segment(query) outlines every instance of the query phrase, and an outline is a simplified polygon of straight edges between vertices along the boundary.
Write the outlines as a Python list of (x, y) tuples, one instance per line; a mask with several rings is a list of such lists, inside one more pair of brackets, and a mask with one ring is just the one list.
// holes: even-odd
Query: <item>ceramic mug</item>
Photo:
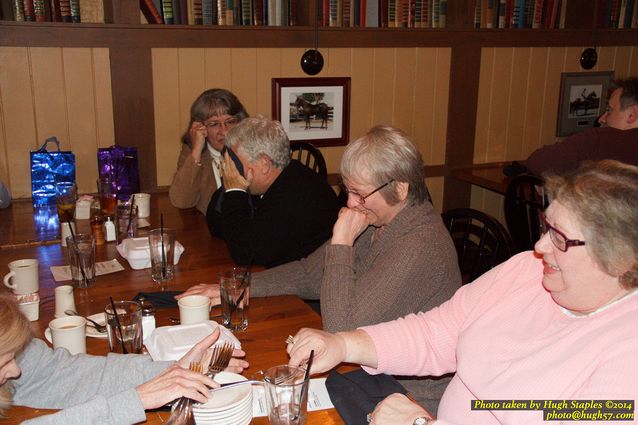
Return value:
[(39, 288), (38, 260), (34, 259), (20, 259), (12, 262), (8, 264), (10, 271), (3, 279), (4, 285), (11, 289), (14, 294), (20, 295), (38, 292)]

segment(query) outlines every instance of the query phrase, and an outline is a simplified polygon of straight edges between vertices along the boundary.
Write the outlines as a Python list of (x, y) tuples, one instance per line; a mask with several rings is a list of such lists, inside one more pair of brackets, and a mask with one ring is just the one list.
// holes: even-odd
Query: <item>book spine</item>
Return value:
[(140, 8), (142, 12), (149, 24), (162, 24), (163, 20), (161, 15), (155, 4), (152, 0), (140, 0)]
[(291, 26), (296, 26), (297, 24), (297, 1), (299, 0), (289, 0), (288, 5), (288, 24)]
[[(619, 6), (619, 1), (617, 0), (612, 0), (610, 22), (609, 28), (617, 28), (618, 24)], [(26, 7), (25, 9), (25, 15), (26, 13)]]
[(44, 0), (34, 0), (33, 6), (34, 8), (34, 13), (35, 21), (38, 22), (45, 22), (46, 20), (45, 4)]
[(366, 27), (380, 27), (379, 4), (379, 0), (367, 0), (365, 14), (365, 19)]
[(203, 23), (202, 8), (202, 0), (193, 0), (193, 15), (194, 25), (202, 25)]
[(345, 0), (342, 4), (343, 27), (349, 27), (354, 26), (354, 20), (351, 19), (351, 13), (356, 20), (358, 17), (358, 5), (356, 5), (352, 9), (351, 6), (352, 0)]
[(634, 3), (634, 7), (633, 11), (632, 16), (631, 28), (633, 29), (638, 28), (638, 3), (637, 5), (635, 1)]
[(536, 0), (535, 2), (533, 19), (532, 26), (533, 29), (537, 29), (541, 28), (542, 24), (542, 16), (544, 4), (544, 0)]
[(501, 29), (507, 28), (506, 27), (506, 21), (505, 14), (506, 4), (506, 0), (500, 0), (498, 7), (498, 23), (497, 27)]
[(448, 0), (440, 0), (439, 9), (439, 28), (446, 28), (447, 14), (447, 4)]
[(624, 21), (624, 28), (631, 28), (634, 9), (635, 7), (635, 0), (627, 0), (627, 4), (626, 13)]
[(71, 21), (74, 23), (80, 23), (81, 21), (81, 13), (79, 4), (79, 0), (70, 0), (71, 14)]
[(253, 7), (253, 24), (257, 26), (262, 26), (264, 25), (263, 6), (263, 1), (261, 0), (254, 0)]
[(35, 21), (35, 17), (33, 0), (23, 0), (24, 20), (27, 21)]
[(440, 8), (440, 0), (433, 0), (432, 7), (432, 28), (439, 28)]
[(61, 22), (62, 20), (60, 9), (60, 0), (51, 0), (51, 5), (50, 3), (51, 9), (51, 20), (54, 22)]
[(71, 9), (70, 0), (60, 0), (60, 10), (62, 22), (71, 22)]
[(367, 1), (369, 0), (360, 0), (359, 8), (360, 12), (360, 15), (358, 21), (358, 25), (361, 27), (366, 27), (367, 25), (366, 17)]
[(172, 5), (173, 17), (174, 24), (180, 24), (181, 22), (180, 9), (179, 4), (179, 0), (170, 0), (172, 1)]
[(432, 4), (432, 0), (423, 0), (422, 19), (422, 26), (425, 28), (430, 28), (431, 26), (431, 18)]
[(411, 28), (415, 28), (416, 22), (415, 14), (416, 12), (416, 7), (415, 0), (409, 0), (408, 11), (408, 27)]
[(397, 2), (401, 0), (388, 0), (388, 26), (391, 27), (396, 27), (397, 25), (396, 17), (397, 9)]
[(415, 28), (421, 28), (422, 26), (422, 16), (423, 0), (416, 0), (414, 6), (414, 24)]
[(474, 21), (473, 19), (474, 28), (481, 28), (481, 1), (477, 0), (474, 7)]
[(618, 19), (618, 23), (617, 28), (621, 29), (624, 28), (624, 24), (627, 6), (627, 0), (620, 0), (619, 12)]
[(25, 21), (24, 6), (23, 1), (21, 0), (13, 0), (12, 6), (14, 19), (20, 22)]
[[(175, 24), (173, 12), (173, 5), (172, 0), (162, 0), (162, 12), (164, 24), (171, 25)], [(150, 20), (149, 23), (151, 23)]]
[(241, 0), (241, 11), (240, 9), (241, 16), (241, 20), (240, 22), (242, 26), (250, 26), (251, 24), (252, 15), (251, 4), (251, 0)]
[(203, 25), (212, 25), (213, 23), (213, 5), (212, 0), (202, 0), (202, 13)]

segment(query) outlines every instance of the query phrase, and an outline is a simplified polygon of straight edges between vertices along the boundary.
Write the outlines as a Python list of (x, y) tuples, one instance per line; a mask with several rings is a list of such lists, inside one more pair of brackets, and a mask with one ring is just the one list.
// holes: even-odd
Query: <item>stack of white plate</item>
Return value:
[[(207, 403), (203, 404), (193, 404), (193, 410), (197, 425), (239, 425), (250, 424), (252, 417), (252, 385), (243, 385), (235, 387), (211, 392), (211, 397)], [(214, 377), (215, 381), (222, 383), (234, 382), (246, 380), (246, 378), (240, 375), (228, 372), (221, 372)]]

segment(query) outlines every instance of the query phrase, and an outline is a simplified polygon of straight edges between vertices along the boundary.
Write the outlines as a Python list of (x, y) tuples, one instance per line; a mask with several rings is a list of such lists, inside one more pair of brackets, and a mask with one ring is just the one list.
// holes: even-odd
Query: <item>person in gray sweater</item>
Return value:
[[(332, 238), (306, 258), (254, 274), (251, 289), (252, 297), (292, 294), (311, 300), (319, 299), (324, 330), (335, 332), (392, 320), (409, 314), (434, 308), (450, 298), (460, 286), (461, 279), (456, 252), (449, 234), (428, 199), (422, 157), (407, 135), (400, 130), (389, 126), (377, 126), (347, 146), (343, 155), (340, 170), (348, 196), (347, 208), (342, 209), (334, 226)], [(432, 409), (446, 385), (445, 380), (433, 392), (430, 384), (404, 385), (422, 400), (435, 400), (426, 406)], [(198, 293), (212, 297), (214, 302), (219, 302), (219, 286), (202, 284), (191, 288), (181, 296)]]
[[(147, 355), (121, 355), (112, 353), (106, 356), (72, 355), (64, 348), (52, 350), (41, 340), (31, 338), (30, 325), (9, 295), (0, 295), (0, 415), (13, 404), (45, 409), (63, 409), (56, 413), (28, 420), (21, 423), (37, 425), (90, 425), (94, 424), (125, 425), (144, 422), (146, 418), (145, 409), (157, 408), (179, 397), (185, 396), (204, 403), (209, 397), (209, 387), (219, 386), (206, 375), (188, 370), (190, 361), (200, 361), (205, 352), (217, 340), (219, 333), (218, 329), (194, 346), (183, 358), (176, 362), (155, 362)], [(248, 365), (244, 360), (234, 359), (228, 369), (239, 373)], [(237, 349), (234, 354), (240, 356), (244, 353)]]

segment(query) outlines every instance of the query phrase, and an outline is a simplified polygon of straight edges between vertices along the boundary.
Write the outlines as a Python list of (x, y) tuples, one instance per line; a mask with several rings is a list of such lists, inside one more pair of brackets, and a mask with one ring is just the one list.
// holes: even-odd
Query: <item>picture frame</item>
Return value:
[(317, 147), (336, 146), (347, 145), (349, 136), (350, 102), (350, 77), (329, 77), (324, 78), (272, 78), (272, 118), (281, 122), (291, 141), (303, 141), (311, 143)]
[(605, 71), (601, 72), (575, 72), (561, 73), (561, 84), (556, 135), (560, 137), (568, 136), (594, 126), (599, 116), (603, 114), (606, 108), (609, 88), (614, 75), (613, 71)]

